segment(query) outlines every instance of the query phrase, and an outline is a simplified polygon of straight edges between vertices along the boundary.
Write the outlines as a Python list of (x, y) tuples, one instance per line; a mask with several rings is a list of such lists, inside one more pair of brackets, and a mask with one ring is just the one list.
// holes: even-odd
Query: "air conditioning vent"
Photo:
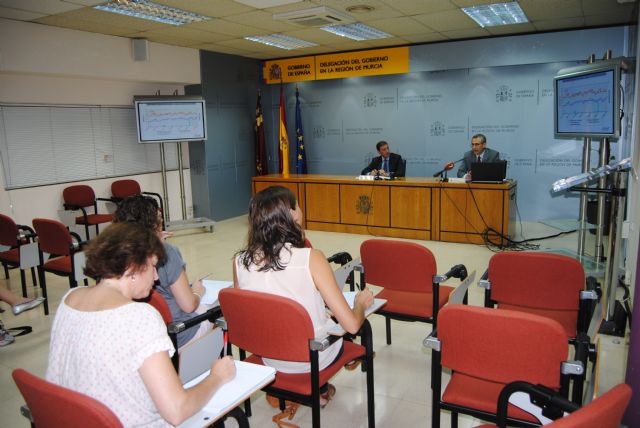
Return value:
[(273, 14), (273, 20), (279, 20), (303, 26), (312, 27), (320, 27), (330, 25), (341, 25), (355, 22), (355, 20), (349, 15), (324, 6), (314, 8), (296, 11)]

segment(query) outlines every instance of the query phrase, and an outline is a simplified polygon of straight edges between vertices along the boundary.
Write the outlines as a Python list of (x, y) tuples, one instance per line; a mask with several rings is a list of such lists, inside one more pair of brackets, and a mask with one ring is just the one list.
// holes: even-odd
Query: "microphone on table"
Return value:
[(444, 182), (446, 180), (446, 172), (449, 170), (453, 169), (454, 165), (459, 162), (463, 160), (465, 158), (462, 158), (455, 161), (447, 163), (444, 168), (433, 175), (433, 177), (437, 177), (441, 176), (444, 172), (445, 176), (443, 179)]

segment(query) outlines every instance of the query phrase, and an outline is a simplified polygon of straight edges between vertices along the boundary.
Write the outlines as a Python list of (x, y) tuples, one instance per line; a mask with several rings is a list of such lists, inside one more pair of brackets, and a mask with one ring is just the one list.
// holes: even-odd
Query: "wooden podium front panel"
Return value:
[(419, 187), (390, 187), (391, 207), (391, 227), (398, 228), (425, 230), (430, 230), (431, 218), (431, 188)]
[(344, 224), (377, 226), (388, 227), (390, 223), (389, 218), (389, 186), (365, 185), (340, 185), (340, 222)]
[(483, 243), (482, 235), (488, 227), (506, 235), (507, 230), (503, 230), (504, 222), (504, 189), (445, 188), (441, 188), (440, 229), (440, 239), (444, 241), (461, 242)]
[(298, 183), (294, 182), (276, 181), (271, 182), (269, 181), (258, 181), (254, 180), (254, 194), (263, 190), (269, 187), (276, 186), (280, 186), (288, 188), (292, 191), (298, 200), (300, 199), (300, 195), (298, 189)]
[(305, 186), (305, 217), (307, 221), (312, 221), (334, 223), (340, 223), (340, 184), (312, 183), (307, 183)]

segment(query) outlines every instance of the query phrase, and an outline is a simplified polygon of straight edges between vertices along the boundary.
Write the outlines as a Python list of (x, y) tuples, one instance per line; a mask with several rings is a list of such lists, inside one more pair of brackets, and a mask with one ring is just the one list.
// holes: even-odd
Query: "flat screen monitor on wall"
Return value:
[(206, 115), (205, 102), (201, 97), (185, 96), (172, 96), (170, 97), (134, 97), (138, 137), (138, 142), (143, 143), (175, 142), (182, 141), (198, 141), (206, 139)]
[(554, 107), (555, 117), (555, 137), (584, 138), (616, 138), (620, 136), (621, 111), (619, 98), (620, 90), (620, 67), (618, 62), (607, 61), (561, 70), (554, 80), (555, 103)]

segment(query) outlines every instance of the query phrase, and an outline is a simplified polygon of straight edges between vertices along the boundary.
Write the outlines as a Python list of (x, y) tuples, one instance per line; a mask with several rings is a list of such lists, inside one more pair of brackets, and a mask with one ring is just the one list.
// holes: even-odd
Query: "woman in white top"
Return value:
[[(302, 213), (294, 195), (289, 189), (281, 186), (273, 186), (259, 192), (252, 198), (249, 209), (249, 230), (247, 247), (236, 255), (234, 262), (234, 286), (239, 288), (269, 293), (287, 297), (300, 303), (308, 312), (315, 330), (316, 337), (324, 337), (329, 329), (335, 324), (328, 313), (327, 307), (346, 331), (353, 334), (358, 332), (365, 318), (364, 312), (373, 302), (373, 296), (370, 290), (363, 290), (356, 295), (354, 309), (350, 308), (343, 295), (340, 287), (336, 282), (332, 270), (323, 253), (318, 250), (304, 247), (304, 233), (301, 225)], [(265, 359), (264, 363), (286, 373), (303, 373), (311, 371), (309, 363), (304, 363)], [(340, 355), (343, 340), (339, 340), (319, 355), (319, 364), (321, 370), (327, 367)]]
[(157, 276), (156, 263), (165, 256), (164, 247), (154, 232), (132, 223), (111, 224), (92, 241), (87, 248), (85, 273), (98, 281), (95, 286), (72, 289), (62, 299), (52, 327), (49, 361), (46, 377), (49, 381), (90, 396), (105, 404), (116, 414), (125, 427), (163, 427), (177, 425), (200, 410), (218, 388), (235, 376), (235, 365), (229, 357), (217, 361), (212, 367), (210, 375), (198, 385), (188, 390), (183, 388), (170, 359), (174, 350), (160, 315), (151, 305), (131, 301), (147, 297)]

